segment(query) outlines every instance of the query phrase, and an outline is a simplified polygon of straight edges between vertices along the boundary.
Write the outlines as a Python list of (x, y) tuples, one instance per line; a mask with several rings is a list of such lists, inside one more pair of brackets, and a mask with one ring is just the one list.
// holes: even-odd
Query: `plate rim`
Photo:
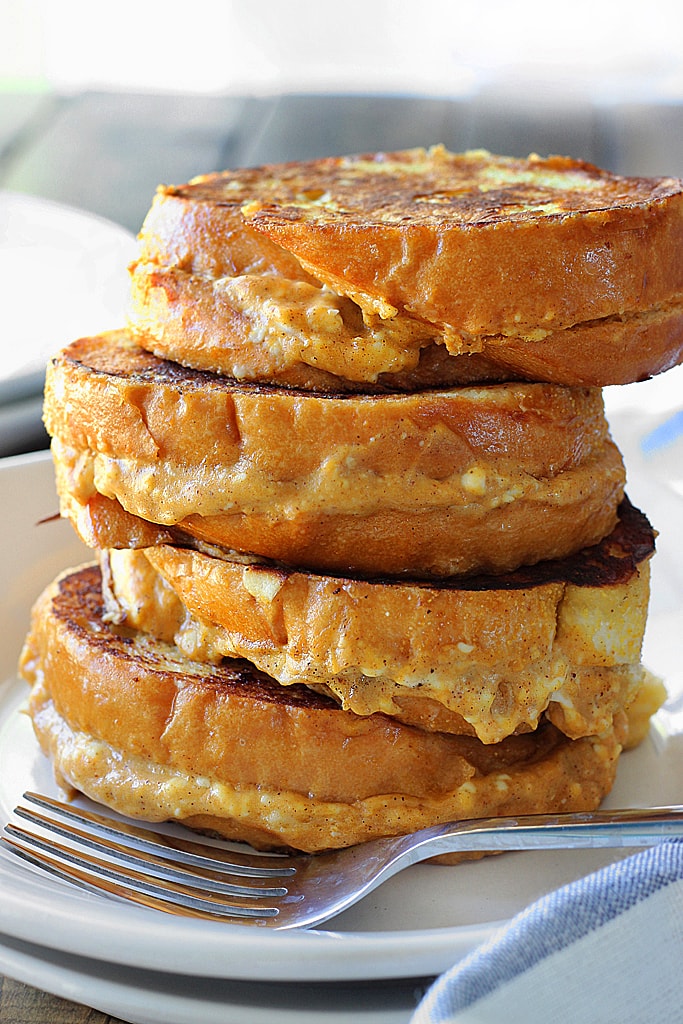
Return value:
[[(96, 212), (45, 196), (9, 189), (0, 188), (0, 217), (6, 213), (11, 216), (13, 206), (17, 210), (28, 210), (31, 217), (59, 218), (63, 224), (65, 235), (69, 234), (69, 226), (78, 224), (80, 230), (96, 229), (103, 240), (106, 234), (107, 246), (114, 252), (130, 249), (131, 258), (135, 255), (136, 235), (124, 225)], [(41, 357), (36, 357), (30, 364), (6, 376), (0, 375), (0, 403), (8, 404), (33, 397), (41, 391), (44, 374)], [(122, 264), (122, 276), (126, 267)]]

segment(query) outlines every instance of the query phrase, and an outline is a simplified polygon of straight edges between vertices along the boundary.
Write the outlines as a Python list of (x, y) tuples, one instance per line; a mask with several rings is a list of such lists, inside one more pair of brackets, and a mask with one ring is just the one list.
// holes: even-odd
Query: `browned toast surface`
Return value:
[(683, 183), (677, 179), (624, 178), (568, 158), (515, 160), (481, 151), (453, 155), (439, 148), (320, 162), (307, 167), (308, 188), (301, 196), (289, 195), (284, 174), (284, 196), (266, 195), (244, 208), (251, 224), (293, 254), (317, 275), (345, 294), (358, 293), (366, 304), (404, 309), (430, 322), (458, 327), (472, 333), (526, 335), (534, 331), (557, 329), (604, 316), (648, 308), (683, 294), (683, 269), (676, 257), (683, 235)]
[(680, 195), (681, 181), (676, 178), (622, 177), (583, 161), (561, 156), (517, 158), (498, 155), (479, 149), (455, 154), (438, 145), (429, 150), (417, 149), (325, 158), (201, 175), (184, 185), (161, 187), (168, 195), (243, 209), (252, 220), (257, 214), (277, 211), (283, 220), (307, 220), (317, 224), (347, 219), (351, 224), (414, 223), (438, 227), (453, 225), (466, 228), (513, 222), (533, 222), (571, 215), (650, 207), (657, 202)]

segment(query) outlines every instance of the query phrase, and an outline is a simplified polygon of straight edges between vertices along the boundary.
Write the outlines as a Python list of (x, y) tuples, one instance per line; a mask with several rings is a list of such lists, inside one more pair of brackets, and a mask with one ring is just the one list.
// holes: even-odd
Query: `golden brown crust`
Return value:
[(364, 715), (380, 711), (419, 727), (444, 732), (475, 734), (485, 743), (498, 742), (510, 733), (534, 729), (545, 712), (571, 738), (596, 734), (611, 726), (613, 715), (628, 705), (642, 683), (640, 655), (649, 597), (648, 559), (654, 548), (653, 532), (645, 517), (626, 504), (618, 528), (596, 548), (551, 566), (546, 563), (504, 577), (435, 583), (394, 583), (314, 575), (214, 557), (198, 551), (165, 545), (140, 551), (108, 551), (103, 558), (109, 611), (116, 620), (175, 644), (192, 659), (220, 661), (224, 656), (246, 658), (284, 685), (304, 684), (334, 696), (345, 709)]
[(289, 280), (316, 281), (301, 266), (297, 258), (246, 223), (241, 209), (244, 202), (253, 197), (253, 192), (227, 186), (220, 196), (206, 197), (208, 201), (200, 201), (192, 184), (185, 186), (159, 186), (156, 194), (139, 233), (139, 252), (141, 260), (149, 260), (161, 266), (173, 266), (185, 271), (214, 277), (231, 276), (253, 273), (276, 273)]
[[(307, 201), (295, 195), (284, 170), (282, 195), (264, 195), (245, 210), (250, 224), (293, 254), (319, 278), (345, 294), (354, 292), (400, 310), (406, 309), (432, 323), (451, 325), (475, 335), (497, 333), (519, 336), (538, 329), (556, 330), (605, 316), (642, 310), (683, 295), (683, 270), (675, 257), (683, 241), (683, 183), (678, 179), (625, 178), (585, 163), (560, 157), (518, 159), (495, 156), (483, 151), (453, 155), (438, 147), (427, 153), (421, 150), (318, 161), (306, 166), (305, 179), (318, 196)], [(206, 197), (221, 179), (209, 177), (195, 186), (197, 196)]]
[[(263, 232), (290, 253), (329, 271), (336, 281), (341, 267), (362, 293), (370, 283), (380, 299), (396, 305), (396, 296), (380, 292), (389, 280), (399, 290), (404, 279), (406, 297), (398, 306), (418, 306), (420, 291), (433, 292), (433, 305), (466, 304), (466, 316), (425, 316), (429, 322), (461, 323), (474, 334), (502, 331), (507, 324), (517, 335), (523, 326), (556, 328), (666, 301), (683, 291), (681, 269), (671, 265), (681, 236), (683, 197), (679, 179), (624, 178), (568, 158), (505, 158), (480, 151), (453, 155), (438, 147), (428, 153), (418, 150), (281, 165), (201, 176), (184, 186), (159, 190), (157, 202), (153, 225), (143, 230), (144, 253), (164, 257), (180, 232), (174, 252), (179, 263), (201, 271), (235, 266), (230, 250), (239, 231), (238, 210), (246, 212), (250, 228)], [(214, 218), (211, 231), (197, 234), (198, 247), (186, 218), (197, 209)], [(564, 308), (553, 312), (537, 305), (540, 291)], [(492, 306), (497, 298), (510, 309), (507, 317), (497, 317)], [(570, 314), (571, 297), (566, 289), (576, 290), (575, 300), (586, 307)], [(439, 268), (424, 265), (424, 257), (434, 257), (437, 243)], [(472, 307), (478, 300), (487, 308), (477, 319)], [(643, 283), (644, 260), (653, 277)], [(504, 287), (498, 274), (503, 265), (506, 270)], [(222, 218), (231, 225), (228, 232), (221, 231)], [(476, 276), (476, 287), (466, 287), (471, 275)], [(525, 262), (534, 284), (522, 272)], [(537, 312), (521, 312), (532, 303)], [(602, 289), (594, 287), (603, 274)], [(372, 249), (363, 244), (372, 236)]]
[[(74, 343), (51, 362), (45, 385), (45, 421), (52, 438), (64, 511), (79, 520), (79, 511), (102, 498), (118, 501), (129, 514), (166, 528), (177, 527), (200, 539), (289, 564), (333, 572), (435, 575), (482, 571), (505, 572), (518, 565), (569, 554), (601, 539), (613, 529), (624, 483), (623, 461), (609, 434), (599, 390), (536, 384), (514, 384), (384, 396), (318, 394), (244, 385), (165, 362), (128, 343), (124, 335), (116, 332)], [(134, 547), (124, 538), (113, 546)]]
[(541, 340), (506, 338), (484, 339), (481, 357), (498, 367), (498, 373), (529, 380), (545, 380), (559, 384), (597, 386), (620, 385), (644, 380), (669, 369), (683, 361), (683, 310), (680, 305), (655, 308), (640, 314), (611, 317), (585, 322), (568, 329), (551, 333)]
[(474, 738), (422, 732), (378, 714), (365, 719), (339, 709), (331, 700), (299, 687), (282, 688), (244, 662), (208, 668), (185, 660), (176, 649), (103, 623), (100, 573), (92, 566), (66, 576), (49, 587), (36, 604), (20, 670), (32, 686), (30, 711), (40, 743), (53, 758), (58, 777), (125, 813), (157, 820), (171, 817), (264, 845), (286, 845), (311, 851), (349, 844), (380, 835), (409, 831), (432, 822), (479, 815), (595, 808), (612, 784), (625, 724), (599, 738), (569, 741), (548, 723), (535, 732), (486, 747)]

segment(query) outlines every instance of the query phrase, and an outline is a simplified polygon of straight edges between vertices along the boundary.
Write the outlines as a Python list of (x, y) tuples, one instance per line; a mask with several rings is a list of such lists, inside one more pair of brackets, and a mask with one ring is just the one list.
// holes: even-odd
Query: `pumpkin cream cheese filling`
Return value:
[(620, 460), (608, 449), (580, 466), (541, 480), (501, 458), (496, 469), (477, 462), (442, 480), (432, 478), (414, 466), (411, 471), (378, 472), (364, 463), (363, 451), (355, 445), (340, 446), (303, 477), (281, 480), (247, 457), (228, 465), (191, 465), (113, 457), (101, 452), (72, 449), (55, 440), (52, 449), (70, 481), (70, 494), (84, 505), (95, 494), (117, 499), (126, 510), (147, 520), (170, 527), (193, 515), (207, 517), (228, 512), (276, 514), (287, 517), (303, 513), (316, 513), (331, 517), (340, 514), (362, 517), (384, 509), (408, 513), (417, 508), (458, 508), (474, 518), (516, 502), (561, 507), (581, 504), (605, 488), (612, 507), (621, 495), (623, 475)]
[[(131, 329), (142, 339), (154, 336), (174, 313), (161, 280), (175, 294), (179, 288), (188, 290), (185, 297), (211, 302), (214, 323), (224, 317), (226, 371), (238, 379), (250, 378), (256, 365), (279, 372), (302, 363), (352, 381), (374, 382), (383, 374), (413, 369), (419, 363), (420, 349), (439, 340), (439, 332), (432, 326), (401, 314), (384, 321), (377, 313), (365, 313), (352, 299), (340, 295), (324, 285), (287, 279), (275, 273), (255, 273), (213, 277), (185, 272), (176, 268), (161, 268), (153, 264), (138, 263), (132, 269), (131, 286), (137, 300), (128, 313)], [(187, 321), (193, 312), (182, 303), (180, 316)], [(239, 354), (232, 353), (239, 345)]]

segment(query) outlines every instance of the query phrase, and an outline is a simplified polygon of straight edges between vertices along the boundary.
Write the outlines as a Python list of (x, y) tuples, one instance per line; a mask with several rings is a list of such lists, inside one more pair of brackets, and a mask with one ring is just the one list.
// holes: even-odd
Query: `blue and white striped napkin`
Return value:
[(414, 1013), (410, 1024), (582, 1024), (678, 1024), (683, 1021), (683, 840), (673, 840), (635, 854), (545, 896), (518, 915), (480, 947), (434, 982)]

